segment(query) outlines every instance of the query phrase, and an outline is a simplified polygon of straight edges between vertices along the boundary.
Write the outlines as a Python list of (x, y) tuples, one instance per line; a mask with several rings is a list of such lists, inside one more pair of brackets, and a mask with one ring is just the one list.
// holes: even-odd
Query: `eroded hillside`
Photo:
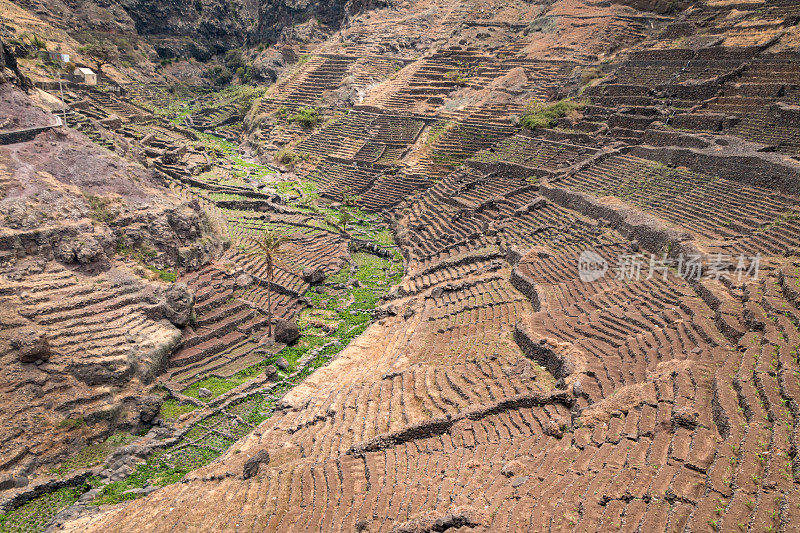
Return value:
[[(558, 0), (541, 2), (475, 0), (349, 5), (285, 30), (292, 9), (278, 9), (281, 31), (261, 24), (257, 31), (278, 44), (268, 49), (277, 81), (214, 91), (186, 85), (122, 84), (118, 91), (72, 86), (66, 92), (68, 134), (57, 128), (0, 148), (11, 193), (0, 203), (14, 244), (3, 297), (14, 304), (7, 322), (16, 328), (44, 326), (116, 309), (113, 303), (63, 303), (65, 289), (96, 298), (98, 292), (70, 288), (72, 274), (101, 276), (109, 298), (184, 290), (194, 299), (191, 321), (158, 326), (176, 338), (160, 366), (146, 377), (161, 406), (134, 449), (119, 448), (93, 461), (68, 461), (50, 487), (6, 503), (5, 527), (28, 527), (38, 512), (64, 530), (431, 531), (793, 531), (800, 516), (800, 406), (800, 141), (798, 5), (784, 0), (679, 2)], [(106, 249), (138, 220), (128, 210), (87, 225), (92, 213), (116, 204), (92, 199), (113, 193), (159, 220), (167, 198), (184, 198), (197, 217), (226, 227), (231, 247), (206, 246), (189, 261), (157, 221), (136, 228), (178, 272), (177, 284), (151, 289), (152, 283), (115, 276), (116, 269), (144, 269), (150, 258)], [(97, 366), (76, 373), (72, 347), (113, 360), (113, 335), (78, 328), (80, 339), (51, 341), (62, 359), (20, 367), (18, 343), (6, 349), (9, 373), (52, 371), (70, 380), (103, 375)], [(143, 164), (117, 180), (93, 182), (73, 167), (52, 167), (78, 145), (94, 152), (86, 137), (120, 155), (102, 155), (120, 165)], [(273, 279), (253, 240), (276, 231), (290, 238)], [(8, 374), (10, 397), (53, 398), (39, 378)], [(172, 189), (155, 203), (148, 188), (120, 191), (146, 168)], [(36, 185), (17, 218), (13, 206), (15, 182)], [(133, 401), (142, 401), (138, 376), (116, 364)], [(32, 216), (37, 201), (59, 206), (54, 222)], [(80, 245), (65, 250), (53, 238), (74, 226)], [(25, 128), (53, 116), (32, 111)], [(70, 187), (82, 187), (87, 204), (79, 206)], [(36, 247), (25, 243), (25, 230), (36, 229)], [(159, 331), (141, 330), (144, 340), (161, 339)]]

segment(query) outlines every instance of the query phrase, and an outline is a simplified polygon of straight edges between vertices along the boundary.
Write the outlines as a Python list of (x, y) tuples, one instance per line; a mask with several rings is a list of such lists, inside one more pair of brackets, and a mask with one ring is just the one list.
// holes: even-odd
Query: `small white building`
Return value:
[(96, 73), (89, 68), (83, 67), (79, 67), (74, 70), (73, 75), (75, 77), (75, 81), (79, 83), (83, 83), (87, 85), (97, 85), (97, 77)]
[(58, 61), (65, 64), (70, 62), (70, 55), (58, 52), (47, 52), (47, 56), (53, 61)]

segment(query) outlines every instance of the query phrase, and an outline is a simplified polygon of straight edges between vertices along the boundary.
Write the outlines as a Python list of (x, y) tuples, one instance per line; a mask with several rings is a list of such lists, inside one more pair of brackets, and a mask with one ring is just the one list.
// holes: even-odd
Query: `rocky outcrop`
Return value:
[(148, 0), (127, 0), (121, 4), (134, 23), (136, 31), (141, 35), (183, 37), (176, 40), (162, 39), (154, 46), (160, 57), (165, 58), (180, 56), (190, 56), (202, 61), (209, 59), (212, 55), (242, 46), (247, 40), (245, 21), (250, 14), (246, 3), (209, 0), (198, 2), (194, 0), (182, 0), (167, 3)]
[[(19, 190), (19, 194), (8, 194), (0, 200), (0, 250), (17, 260), (34, 255), (66, 264), (78, 264), (94, 270), (106, 270), (117, 256), (147, 259), (147, 264), (161, 269), (170, 268), (195, 269), (206, 263), (223, 249), (222, 238), (198, 203), (185, 201), (165, 191), (159, 177), (150, 170), (122, 159), (101, 149), (77, 132), (58, 129), (39, 134), (31, 140), (0, 146), (0, 167), (14, 176), (15, 182), (9, 191)], [(16, 118), (14, 128), (52, 122), (56, 118), (35, 107), (27, 96), (15, 89), (4, 87), (0, 92), (0, 100)]]
[(248, 479), (258, 474), (259, 469), (261, 464), (265, 464), (269, 463), (270, 457), (268, 451), (264, 449), (261, 449), (252, 457), (245, 462), (242, 475), (243, 479)]
[(31, 85), (29, 79), (22, 74), (17, 64), (16, 58), (10, 47), (8, 47), (0, 38), (0, 84), (10, 82), (22, 87), (28, 87)]
[[(61, 460), (119, 430), (137, 430), (157, 418), (162, 398), (151, 394), (150, 384), (166, 367), (169, 358), (182, 341), (181, 329), (191, 321), (195, 296), (184, 283), (164, 283), (174, 271), (192, 270), (206, 263), (222, 250), (223, 242), (213, 224), (197, 202), (185, 201), (168, 191), (153, 172), (102, 149), (75, 131), (54, 129), (26, 140), (0, 146), (0, 179), (4, 180), (0, 203), (0, 349), (0, 382), (14, 385), (0, 391), (0, 417), (18, 422), (1, 430), (0, 473), (26, 473)], [(13, 128), (29, 127), (53, 116), (33, 106), (27, 95), (7, 84), (0, 88), (0, 106), (14, 117)]]
[(685, 9), (694, 2), (687, 0), (613, 0), (615, 3), (632, 7), (640, 11), (653, 12), (663, 14), (673, 14)]
[(37, 361), (41, 362), (49, 360), (51, 353), (50, 345), (47, 338), (43, 332), (31, 330), (24, 330), (17, 333), (11, 341), (12, 348), (17, 349), (19, 361), (23, 363), (32, 363)]
[[(311, 39), (316, 28), (321, 25), (334, 30), (356, 13), (369, 8), (383, 6), (390, 3), (384, 0), (336, 0), (328, 2), (312, 2), (308, 0), (268, 0), (260, 4), (258, 15), (258, 25), (253, 38), (258, 41), (277, 42), (282, 36), (302, 41)], [(318, 24), (303, 24), (310, 21)]]
[(275, 341), (281, 343), (290, 344), (300, 337), (300, 331), (297, 325), (294, 321), (283, 319), (277, 319), (275, 326)]
[(195, 298), (194, 292), (189, 289), (185, 283), (181, 282), (170, 285), (165, 292), (165, 298), (162, 303), (162, 307), (164, 315), (171, 323), (178, 327), (183, 327), (188, 324), (192, 315)]
[(252, 75), (255, 80), (268, 83), (272, 83), (276, 81), (281, 72), (286, 68), (287, 60), (282, 52), (274, 48), (271, 48), (256, 55), (251, 67), (252, 71)]

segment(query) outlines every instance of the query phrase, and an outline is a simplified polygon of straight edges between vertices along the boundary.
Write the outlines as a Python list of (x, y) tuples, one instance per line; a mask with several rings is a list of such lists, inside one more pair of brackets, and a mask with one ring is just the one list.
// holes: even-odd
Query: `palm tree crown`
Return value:
[(287, 252), (281, 247), (290, 240), (288, 237), (270, 230), (264, 230), (258, 238), (248, 238), (248, 240), (254, 244), (255, 248), (250, 254), (259, 256), (266, 262), (267, 292), (268, 335), (272, 337), (272, 320), (271, 291), (274, 280), (274, 264)]

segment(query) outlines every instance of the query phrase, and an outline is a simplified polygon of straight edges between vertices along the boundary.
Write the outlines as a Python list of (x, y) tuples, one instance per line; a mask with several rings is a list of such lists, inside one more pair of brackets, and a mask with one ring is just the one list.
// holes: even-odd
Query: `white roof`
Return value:
[(95, 74), (94, 73), (90, 68), (83, 67), (80, 67), (76, 68), (76, 71), (78, 71), (82, 74), (87, 75)]

